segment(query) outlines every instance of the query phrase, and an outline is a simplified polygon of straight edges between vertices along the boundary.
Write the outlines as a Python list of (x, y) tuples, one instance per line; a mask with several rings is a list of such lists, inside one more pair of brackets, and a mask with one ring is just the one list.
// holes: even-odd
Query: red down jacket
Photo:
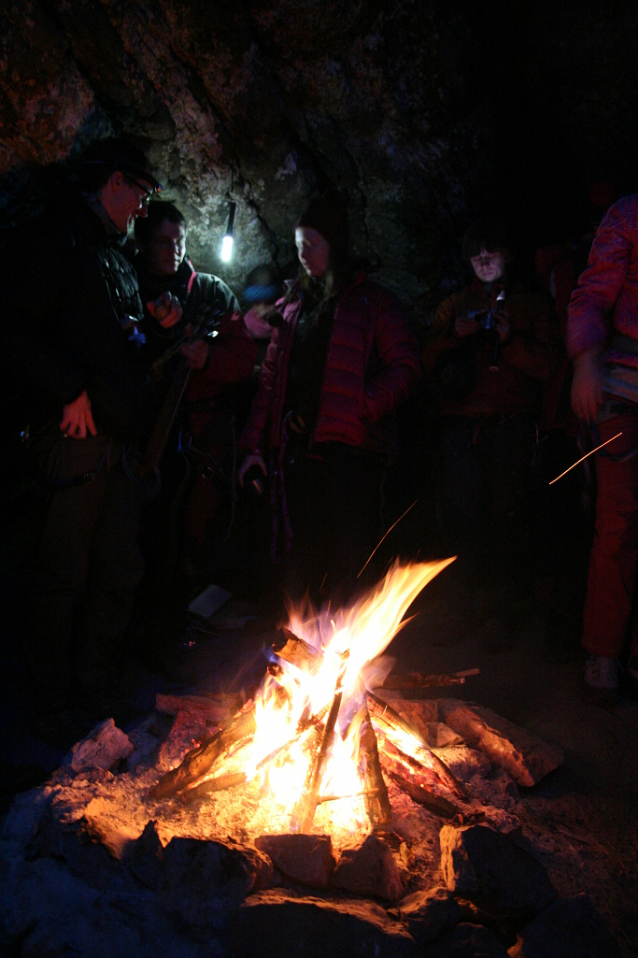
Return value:
[[(418, 346), (398, 300), (384, 288), (367, 280), (362, 273), (341, 295), (337, 304), (329, 343), (317, 416), (313, 436), (313, 442), (337, 441), (354, 446), (366, 445), (375, 424), (391, 414), (407, 396), (421, 374)], [(302, 310), (302, 300), (297, 295), (288, 302), (280, 301), (284, 323), (275, 329), (262, 366), (256, 395), (240, 440), (240, 448), (264, 455), (265, 450), (279, 446), (286, 391), (288, 366), (296, 325)]]

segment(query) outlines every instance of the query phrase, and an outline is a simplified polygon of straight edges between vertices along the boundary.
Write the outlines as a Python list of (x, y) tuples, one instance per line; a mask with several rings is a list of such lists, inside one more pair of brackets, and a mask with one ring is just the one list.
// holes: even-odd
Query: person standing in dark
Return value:
[(433, 627), (433, 641), (450, 642), (461, 637), (471, 624), (483, 621), (481, 637), (485, 647), (493, 651), (505, 650), (512, 643), (507, 621), (508, 606), (529, 588), (533, 572), (531, 544), (534, 540), (531, 507), (533, 464), (544, 382), (549, 380), (560, 359), (559, 325), (548, 301), (511, 277), (511, 254), (502, 224), (497, 220), (484, 220), (471, 225), (463, 239), (463, 254), (474, 275), (471, 283), (439, 305), (422, 356), (425, 367), (437, 377), (441, 396), (441, 492), (447, 550), (459, 556), (445, 577), (450, 589), (450, 615)]
[(290, 598), (300, 599), (307, 590), (314, 602), (327, 597), (338, 604), (348, 600), (363, 580), (357, 578), (382, 532), (382, 487), (389, 461), (396, 452), (395, 409), (407, 398), (420, 373), (418, 347), (398, 300), (353, 264), (349, 256), (346, 204), (336, 190), (312, 200), (296, 224), (295, 237), (301, 268), (300, 276), (274, 310), (279, 313), (262, 367), (258, 387), (239, 445), (247, 453), (239, 477), (243, 481), (253, 468), (270, 477), (275, 538), (272, 545), (286, 560), (286, 587)]
[(149, 421), (151, 402), (147, 369), (140, 355), (136, 325), (143, 313), (134, 271), (117, 247), (136, 218), (145, 216), (148, 198), (160, 188), (143, 153), (127, 141), (114, 138), (92, 143), (84, 154), (76, 189), (58, 200), (58, 208), (27, 229), (15, 249), (7, 285), (7, 347), (20, 396), (29, 451), (48, 492), (48, 506), (33, 572), (24, 642), (33, 731), (54, 744), (67, 745), (94, 721), (115, 713), (121, 703), (118, 668), (134, 590), (143, 572), (137, 537), (140, 490), (132, 478), (141, 436)]
[[(186, 221), (180, 210), (172, 203), (160, 201), (149, 204), (147, 216), (135, 222), (135, 236), (139, 249), (135, 261), (145, 313), (143, 327), (146, 342), (142, 351), (150, 367), (154, 388), (159, 400), (163, 398), (180, 362), (185, 361), (191, 372), (179, 410), (176, 429), (180, 434), (179, 444), (174, 434), (161, 467), (165, 509), (160, 505), (160, 524), (167, 533), (170, 512), (186, 468), (188, 474), (183, 487), (183, 536), (170, 549), (186, 573), (194, 574), (207, 564), (205, 542), (212, 540), (211, 527), (223, 497), (229, 498), (227, 478), (232, 474), (235, 411), (232, 387), (252, 376), (257, 348), (245, 325), (237, 299), (228, 285), (216, 275), (196, 271), (186, 255)], [(189, 333), (203, 316), (208, 316), (209, 324), (200, 338), (189, 342)], [(178, 444), (189, 462), (180, 457), (181, 464), (172, 469), (169, 460)], [(163, 315), (171, 304), (177, 302), (183, 310), (177, 321)], [(215, 549), (210, 541), (208, 551)]]

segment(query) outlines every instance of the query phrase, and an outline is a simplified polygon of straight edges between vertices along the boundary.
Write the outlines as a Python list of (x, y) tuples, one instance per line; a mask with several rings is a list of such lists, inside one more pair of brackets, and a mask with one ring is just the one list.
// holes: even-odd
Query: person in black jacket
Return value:
[(113, 714), (121, 701), (118, 686), (118, 651), (128, 622), (133, 592), (143, 572), (137, 539), (139, 488), (134, 479), (135, 458), (152, 410), (147, 368), (140, 356), (137, 322), (143, 316), (135, 272), (117, 247), (136, 217), (145, 215), (148, 198), (160, 188), (143, 153), (127, 142), (113, 138), (90, 144), (82, 160), (77, 191), (68, 195), (56, 216), (49, 213), (25, 232), (24, 243), (17, 243), (8, 290), (8, 340), (12, 366), (22, 397), (31, 455), (48, 489), (48, 508), (34, 569), (25, 640), (25, 654), (31, 693), (32, 729), (55, 744), (67, 744), (93, 721)]
[[(223, 536), (219, 522), (224, 505), (231, 509), (229, 475), (232, 464), (236, 397), (234, 387), (253, 374), (257, 348), (244, 323), (238, 301), (229, 286), (217, 276), (195, 270), (186, 253), (186, 220), (174, 203), (157, 201), (149, 204), (147, 217), (135, 221), (135, 236), (140, 253), (134, 259), (145, 313), (143, 328), (146, 341), (143, 351), (151, 366), (153, 385), (159, 398), (165, 394), (179, 364), (185, 361), (191, 371), (176, 420), (176, 427), (161, 464), (163, 507), (153, 513), (163, 513), (163, 520), (153, 521), (154, 541), (171, 527), (173, 534), (168, 548), (161, 549), (160, 561), (174, 573), (177, 564), (188, 579), (209, 566)], [(182, 306), (183, 314), (175, 323), (163, 316), (173, 297)], [(190, 334), (202, 320), (204, 325), (199, 338)], [(186, 455), (190, 482), (184, 480)]]

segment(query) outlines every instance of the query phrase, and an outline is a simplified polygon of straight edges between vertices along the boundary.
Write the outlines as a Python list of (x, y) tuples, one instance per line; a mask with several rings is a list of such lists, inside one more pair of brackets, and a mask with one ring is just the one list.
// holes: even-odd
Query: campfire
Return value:
[(545, 928), (564, 928), (565, 953), (584, 954), (579, 928), (588, 939), (595, 926), (605, 958), (617, 953), (591, 901), (579, 891), (598, 893), (608, 862), (598, 855), (599, 872), (591, 870), (594, 844), (576, 823), (553, 820), (544, 795), (533, 796), (533, 787), (563, 762), (562, 750), (478, 703), (450, 697), (423, 698), (423, 687), (460, 685), (471, 672), (437, 675), (392, 673), (393, 660), (384, 654), (420, 590), (451, 561), (395, 567), (373, 592), (341, 610), (295, 609), (268, 657), (265, 673), (253, 693), (192, 691), (181, 695), (158, 694), (153, 712), (127, 735), (109, 718), (73, 747), (67, 762), (42, 787), (15, 802), (5, 822), (0, 860), (10, 880), (0, 906), (9, 917), (13, 943), (28, 939), (59, 943), (58, 951), (88, 952), (78, 935), (103, 944), (101, 952), (136, 954), (192, 954), (205, 941), (213, 953), (246, 956), (316, 955), (328, 940), (336, 954), (422, 954), (424, 943), (436, 942), (437, 954), (503, 954), (517, 954), (517, 939), (536, 941)]
[[(465, 789), (412, 725), (376, 693), (388, 677), (395, 660), (382, 655), (402, 625), (406, 611), (425, 585), (454, 560), (435, 562), (393, 566), (377, 589), (342, 610), (292, 609), (283, 645), (273, 649), (264, 679), (255, 694), (226, 725), (198, 744), (150, 790), (150, 798), (160, 801), (177, 796), (188, 804), (218, 792), (248, 787), (253, 795), (257, 791), (260, 816), (271, 832), (360, 831), (367, 821), (374, 830), (390, 824), (392, 815), (384, 773), (415, 801), (449, 818), (459, 810), (450, 798), (466, 799)], [(462, 676), (419, 678), (421, 685), (463, 682)]]

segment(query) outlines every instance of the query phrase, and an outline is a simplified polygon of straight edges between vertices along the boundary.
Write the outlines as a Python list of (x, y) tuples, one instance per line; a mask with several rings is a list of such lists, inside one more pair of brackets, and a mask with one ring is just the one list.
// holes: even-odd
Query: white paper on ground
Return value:
[(219, 586), (211, 584), (190, 603), (188, 607), (188, 613), (207, 619), (215, 613), (227, 600), (230, 597), (231, 593)]

